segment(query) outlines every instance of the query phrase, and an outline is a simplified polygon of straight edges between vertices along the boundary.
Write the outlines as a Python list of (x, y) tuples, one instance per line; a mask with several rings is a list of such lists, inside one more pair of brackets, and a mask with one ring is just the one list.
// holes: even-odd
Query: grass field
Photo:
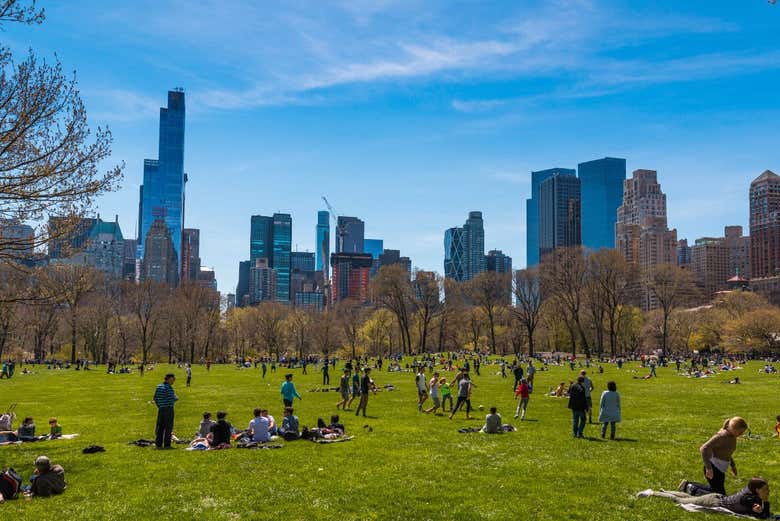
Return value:
[[(17, 414), (34, 416), (39, 430), (47, 430), (47, 417), (57, 415), (66, 432), (81, 433), (77, 439), (0, 447), (0, 467), (13, 466), (28, 480), (34, 458), (43, 452), (65, 468), (69, 490), (53, 499), (19, 500), (0, 505), (2, 519), (165, 519), (404, 520), (536, 519), (541, 520), (663, 520), (713, 517), (687, 513), (662, 499), (634, 499), (635, 492), (645, 488), (674, 488), (681, 478), (701, 478), (698, 448), (728, 416), (743, 415), (761, 439), (740, 440), (735, 458), (741, 478), (728, 477), (727, 490), (736, 490), (752, 474), (761, 474), (775, 484), (780, 478), (779, 441), (769, 437), (780, 407), (776, 404), (778, 377), (757, 373), (760, 363), (749, 364), (745, 369), (704, 380), (676, 376), (672, 368), (659, 368), (659, 378), (648, 381), (633, 379), (639, 364), (629, 363), (620, 371), (609, 365), (603, 375), (593, 374), (596, 402), (608, 379), (615, 379), (622, 396), (623, 418), (616, 442), (600, 440), (597, 424), (586, 427), (586, 440), (572, 440), (570, 415), (565, 400), (545, 397), (543, 392), (561, 381), (575, 378), (569, 367), (538, 372), (526, 422), (513, 421), (512, 380), (498, 377), (495, 367), (483, 366), (471, 403), (498, 407), (505, 421), (518, 426), (518, 432), (501, 435), (459, 434), (458, 427), (480, 426), (485, 413), (475, 412), (478, 420), (466, 421), (461, 413), (454, 419), (417, 413), (413, 373), (375, 372), (377, 385), (394, 384), (399, 390), (370, 397), (367, 420), (342, 413), (348, 432), (355, 435), (354, 441), (326, 446), (303, 441), (289, 442), (281, 450), (161, 451), (127, 445), (130, 440), (153, 437), (156, 410), (149, 400), (167, 368), (162, 366), (144, 376), (36, 369), (34, 373), (0, 381), (0, 403), (18, 402)], [(194, 368), (192, 388), (184, 388), (183, 370), (177, 370), (176, 432), (183, 437), (195, 431), (203, 410), (226, 409), (233, 424), (245, 428), (254, 407), (263, 404), (281, 422), (280, 370), (261, 379), (259, 370), (213, 366), (210, 372), (199, 366)], [(302, 425), (311, 425), (335, 412), (336, 393), (306, 392), (317, 385), (322, 377), (310, 368), (309, 376), (294, 370), (297, 386), (304, 399), (294, 403)], [(106, 453), (85, 455), (80, 450), (91, 443), (105, 446)], [(723, 384), (736, 373), (744, 382), (741, 386)]]

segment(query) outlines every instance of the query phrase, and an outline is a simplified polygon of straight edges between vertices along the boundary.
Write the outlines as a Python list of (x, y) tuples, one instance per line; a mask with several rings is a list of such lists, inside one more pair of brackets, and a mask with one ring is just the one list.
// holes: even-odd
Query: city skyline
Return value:
[[(184, 171), (189, 174), (185, 227), (201, 229), (200, 258), (215, 269), (222, 292), (236, 287), (238, 261), (245, 259), (249, 215), (290, 213), (294, 222), (292, 248), (315, 252), (314, 229), (322, 195), (327, 196), (342, 215), (356, 216), (366, 223), (365, 236), (384, 239), (386, 246), (401, 249), (419, 268), (441, 272), (442, 233), (470, 211), (482, 211), (490, 244), (525, 265), (525, 199), (530, 197), (530, 172), (554, 166), (576, 168), (579, 163), (605, 157), (627, 158), (626, 170), (655, 169), (668, 196), (668, 223), (692, 243), (697, 237), (720, 236), (724, 225), (748, 225), (748, 187), (763, 170), (777, 170), (780, 159), (769, 122), (778, 104), (771, 92), (780, 62), (770, 42), (775, 11), (762, 2), (736, 7), (723, 2), (692, 2), (675, 6), (676, 13), (620, 2), (568, 2), (464, 6), (464, 15), (481, 21), (468, 32), (459, 16), (444, 16), (441, 3), (387, 2), (371, 7), (345, 2), (327, 9), (310, 4), (304, 9), (283, 6), (264, 23), (281, 26), (292, 44), (285, 51), (296, 55), (267, 64), (278, 79), (301, 82), (297, 90), (264, 78), (240, 77), (245, 65), (260, 66), (262, 42), (238, 54), (243, 63), (226, 58), (267, 12), (239, 1), (228, 22), (220, 13), (203, 33), (207, 13), (191, 10), (174, 30), (163, 24), (173, 4), (146, 5), (136, 13), (127, 9), (101, 10), (87, 2), (75, 7), (48, 4), (49, 21), (40, 28), (10, 27), (5, 35), (15, 52), (30, 47), (48, 59), (56, 50), (66, 70), (75, 69), (92, 123), (110, 126), (115, 136), (113, 162), (126, 161), (123, 189), (97, 201), (101, 215), (118, 215), (125, 237), (137, 237), (137, 199), (144, 158), (155, 156), (159, 112), (168, 90), (183, 86), (188, 98)], [(421, 14), (394, 28), (391, 35), (350, 57), (338, 51), (339, 36), (319, 29), (335, 16), (349, 37), (362, 38), (385, 27), (383, 19), (400, 20), (418, 9)], [(113, 40), (111, 26), (121, 18), (128, 29)], [(278, 63), (299, 62), (300, 70), (280, 71)], [(205, 46), (221, 38), (225, 43), (200, 57)], [(325, 70), (313, 60), (319, 48)], [(564, 56), (576, 47), (569, 64)], [(143, 12), (149, 24), (136, 19)], [(573, 28), (567, 19), (582, 21)], [(517, 63), (532, 63), (532, 71)]]

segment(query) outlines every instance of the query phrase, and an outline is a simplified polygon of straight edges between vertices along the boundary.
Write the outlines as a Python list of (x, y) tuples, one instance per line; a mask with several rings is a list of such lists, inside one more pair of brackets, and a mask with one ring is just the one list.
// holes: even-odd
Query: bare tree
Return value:
[(591, 289), (589, 296), (590, 301), (596, 299), (600, 303), (592, 303), (591, 306), (600, 306), (604, 313), (600, 315), (600, 323), (606, 322), (609, 339), (611, 356), (616, 356), (617, 346), (618, 328), (622, 313), (632, 299), (632, 293), (636, 293), (638, 289), (638, 282), (635, 269), (617, 250), (603, 249), (592, 254), (589, 258), (590, 283)]
[(320, 353), (327, 357), (333, 348), (339, 344), (341, 339), (338, 318), (333, 310), (326, 310), (313, 316), (312, 336), (315, 349)]
[[(586, 262), (581, 247), (574, 247), (570, 248), (559, 248), (555, 250), (545, 258), (541, 266), (542, 291), (544, 295), (553, 297), (559, 302), (561, 311), (565, 313), (565, 320), (573, 335), (578, 334), (583, 349), (586, 355), (590, 356), (590, 349), (582, 318), (582, 313), (585, 300), (585, 294), (588, 282), (588, 274)], [(577, 345), (572, 345), (573, 352)]]
[(652, 300), (661, 313), (661, 346), (663, 354), (667, 355), (670, 329), (669, 321), (672, 313), (676, 308), (692, 302), (696, 291), (690, 272), (673, 265), (663, 264), (651, 268), (645, 275), (645, 285)]
[(335, 311), (338, 317), (345, 339), (350, 346), (352, 359), (357, 359), (356, 348), (360, 338), (360, 330), (365, 318), (365, 309), (359, 302), (352, 299), (346, 299), (338, 303)]
[(530, 269), (519, 270), (515, 272), (513, 280), (513, 291), (515, 298), (515, 306), (511, 308), (517, 320), (524, 329), (528, 343), (529, 356), (533, 356), (535, 347), (534, 343), (535, 333), (541, 321), (542, 300), (541, 289), (541, 285), (537, 268), (528, 268)]
[(155, 344), (163, 317), (163, 308), (168, 296), (168, 288), (161, 284), (150, 280), (146, 280), (137, 285), (128, 282), (124, 287), (129, 310), (135, 321), (135, 326), (138, 332), (137, 336), (140, 343), (142, 364), (146, 365), (150, 353)]
[(412, 283), (413, 291), (412, 295), (413, 297), (412, 301), (413, 309), (417, 317), (420, 328), (420, 335), (418, 347), (418, 352), (423, 353), (427, 352), (427, 341), (432, 320), (441, 312), (443, 305), (440, 297), (441, 277), (433, 272), (427, 272), (418, 270)]
[(260, 338), (264, 344), (268, 353), (274, 355), (278, 361), (280, 354), (280, 349), (284, 344), (284, 337), (285, 331), (284, 324), (287, 308), (281, 304), (276, 302), (264, 302), (257, 307), (257, 319), (258, 331)]
[(312, 319), (308, 312), (298, 308), (291, 311), (287, 318), (287, 326), (290, 333), (290, 338), (292, 346), (295, 350), (299, 358), (303, 358), (308, 350), (311, 340)]
[(413, 296), (408, 274), (403, 266), (398, 263), (380, 268), (380, 269), (372, 284), (372, 294), (375, 302), (392, 312), (396, 317), (401, 335), (401, 346), (404, 353), (411, 353), (411, 336), (410, 332), (411, 324), (411, 303)]
[[(99, 171), (100, 164), (110, 156), (111, 134), (107, 129), (97, 128), (93, 138), (75, 80), (65, 75), (59, 62), (49, 63), (39, 60), (31, 51), (23, 61), (15, 62), (7, 48), (0, 47), (0, 219), (16, 223), (39, 223), (32, 238), (0, 237), (0, 260), (12, 260), (26, 257), (31, 249), (41, 247), (53, 239), (70, 235), (75, 229), (81, 217), (91, 210), (96, 197), (117, 188), (122, 175), (123, 165), (113, 167), (104, 173)], [(44, 18), (43, 10), (37, 10), (34, 2), (21, 2), (17, 0), (1, 0), (0, 5), (0, 27), (9, 22), (40, 24)], [(54, 229), (44, 224), (48, 216), (66, 216)]]
[(473, 304), (481, 309), (487, 319), (491, 353), (497, 354), (496, 329), (497, 324), (501, 318), (505, 307), (511, 299), (511, 275), (507, 273), (483, 272), (467, 282), (465, 287), (467, 296)]
[(88, 266), (63, 264), (50, 266), (44, 273), (44, 284), (49, 292), (53, 295), (62, 311), (66, 324), (70, 327), (71, 363), (76, 363), (78, 333), (79, 329), (80, 310), (90, 295), (103, 280), (103, 274)]

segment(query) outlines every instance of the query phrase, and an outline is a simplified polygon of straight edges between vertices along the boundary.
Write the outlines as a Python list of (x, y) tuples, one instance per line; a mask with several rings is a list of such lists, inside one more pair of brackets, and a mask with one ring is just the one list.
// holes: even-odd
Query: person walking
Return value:
[(515, 399), (519, 398), (515, 416), (514, 417), (515, 419), (522, 413), (521, 420), (524, 420), (530, 396), (530, 388), (528, 383), (526, 379), (521, 379), (520, 383), (517, 388), (515, 394)]
[(579, 376), (576, 383), (572, 384), (569, 389), (569, 400), (568, 407), (572, 412), (572, 418), (573, 434), (574, 438), (584, 438), (583, 432), (586, 423), (587, 407), (587, 400), (583, 384), (584, 380), (584, 376)]
[(373, 381), (370, 377), (370, 373), (371, 369), (368, 367), (364, 367), (364, 374), (360, 382), (360, 401), (356, 411), (356, 416), (358, 416), (362, 408), (363, 412), (363, 416), (366, 417), (366, 409), (368, 400), (369, 390), (376, 394), (376, 387)]
[(600, 400), (600, 410), (598, 420), (602, 425), (601, 432), (601, 437), (605, 438), (608, 423), (610, 428), (610, 439), (614, 441), (616, 432), (616, 423), (621, 422), (621, 405), (619, 392), (618, 394), (615, 381), (609, 381), (607, 384), (607, 390), (603, 391)]
[(439, 372), (434, 372), (429, 383), (430, 395), (434, 405), (430, 408), (423, 411), (426, 413), (436, 412), (441, 405), (439, 386)]
[(592, 393), (594, 386), (592, 382), (587, 375), (585, 370), (580, 370), (580, 376), (584, 377), (583, 383), (583, 387), (585, 390), (586, 398), (588, 409), (588, 423), (592, 425), (592, 411), (593, 407), (592, 398)]
[(190, 387), (192, 375), (192, 371), (191, 366), (188, 362), (185, 366), (186, 378), (186, 387)]
[(419, 412), (422, 412), (422, 408), (424, 403), (428, 398), (428, 389), (426, 383), (426, 377), (424, 371), (424, 366), (420, 365), (417, 373), (415, 379), (418, 395), (418, 402), (417, 407)]
[(342, 399), (335, 405), (338, 410), (341, 405), (345, 411), (347, 407), (347, 404), (350, 400), (350, 368), (345, 367), (339, 381), (339, 391)]
[(742, 417), (735, 417), (726, 420), (722, 428), (699, 448), (704, 464), (704, 474), (708, 484), (689, 483), (702, 494), (711, 493), (726, 495), (725, 488), (725, 479), (727, 471), (730, 467), (733, 475), (737, 477), (737, 469), (733, 459), (733, 455), (736, 449), (737, 439), (748, 429), (748, 425)]
[(263, 360), (261, 364), (262, 376), (263, 380), (265, 378), (267, 371), (267, 364), (265, 360)]
[(469, 377), (469, 373), (464, 369), (461, 374), (460, 379), (457, 383), (458, 387), (458, 395), (455, 407), (454, 407), (448, 419), (452, 419), (455, 414), (465, 402), (466, 406), (466, 419), (471, 419), (470, 415), (471, 409), (471, 403), (470, 399), (471, 393), (472, 383)]
[(178, 398), (175, 394), (172, 386), (175, 381), (175, 374), (169, 373), (165, 375), (164, 381), (157, 386), (153, 398), (158, 410), (155, 432), (155, 444), (156, 448), (170, 449), (174, 422), (174, 405)]
[(329, 372), (329, 364), (327, 358), (326, 358), (322, 368), (320, 369), (323, 373), (323, 386), (328, 385), (330, 385)]
[(518, 360), (513, 365), (512, 369), (515, 381), (513, 386), (513, 390), (516, 390), (522, 379), (523, 379), (524, 373), (523, 369)]
[(533, 386), (534, 377), (536, 370), (536, 368), (533, 363), (533, 359), (531, 359), (528, 363), (527, 372), (527, 376), (526, 378), (529, 385), (529, 386)]
[(285, 382), (282, 383), (280, 390), (283, 399), (284, 407), (292, 407), (293, 399), (296, 397), (300, 400), (302, 399), (300, 395), (297, 391), (292, 381), (293, 375), (289, 373), (285, 375)]

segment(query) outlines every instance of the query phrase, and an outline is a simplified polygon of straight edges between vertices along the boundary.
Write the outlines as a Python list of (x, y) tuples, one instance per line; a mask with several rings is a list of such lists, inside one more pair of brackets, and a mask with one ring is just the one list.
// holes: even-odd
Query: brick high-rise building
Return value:
[[(657, 172), (653, 170), (635, 170), (631, 178), (625, 180), (624, 185), (623, 204), (618, 208), (615, 241), (616, 248), (629, 262), (638, 266), (644, 271), (663, 264), (677, 265), (678, 257), (677, 230), (668, 228), (666, 198), (657, 180)], [(657, 306), (645, 288), (641, 301), (643, 309), (650, 309)]]
[(780, 177), (771, 171), (766, 170), (750, 184), (750, 261), (751, 265), (750, 274), (752, 278), (765, 278), (780, 274)]
[(185, 228), (182, 233), (182, 267), (181, 278), (182, 282), (198, 280), (201, 266), (201, 260), (199, 256), (199, 245), (200, 229)]
[(722, 238), (705, 237), (697, 239), (691, 249), (691, 270), (697, 283), (707, 299), (711, 299), (717, 291), (726, 289), (729, 276), (729, 251)]
[(369, 289), (370, 271), (373, 259), (370, 254), (360, 253), (333, 253), (331, 257), (332, 280), (331, 284), (332, 302), (336, 303), (346, 299), (353, 299), (363, 304), (369, 301)]

